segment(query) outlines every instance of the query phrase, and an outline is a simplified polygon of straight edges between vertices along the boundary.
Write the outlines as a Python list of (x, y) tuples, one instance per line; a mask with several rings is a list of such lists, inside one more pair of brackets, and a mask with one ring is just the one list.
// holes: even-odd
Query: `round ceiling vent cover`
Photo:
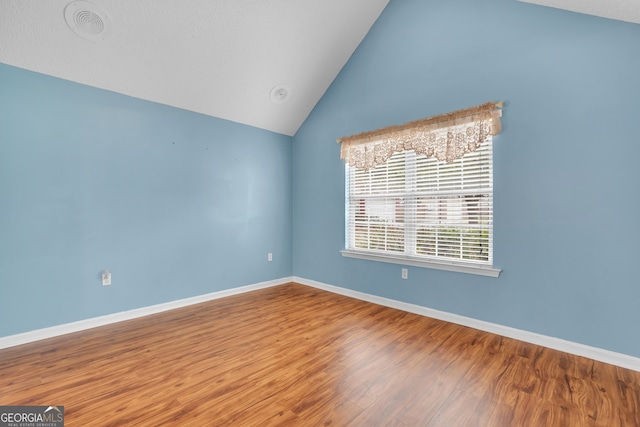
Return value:
[(290, 88), (286, 85), (281, 84), (281, 85), (274, 86), (270, 92), (270, 98), (273, 103), (277, 104), (285, 102), (288, 98), (290, 93)]
[(67, 24), (72, 31), (79, 36), (88, 40), (95, 41), (100, 41), (105, 39), (110, 35), (111, 27), (109, 16), (95, 5), (86, 1), (75, 1), (68, 4), (65, 9), (65, 19)]

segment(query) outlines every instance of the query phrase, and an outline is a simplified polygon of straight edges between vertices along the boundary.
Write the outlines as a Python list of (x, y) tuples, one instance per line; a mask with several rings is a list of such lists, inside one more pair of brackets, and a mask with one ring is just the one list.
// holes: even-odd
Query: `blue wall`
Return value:
[[(100, 90), (0, 64), (0, 337), (8, 335), (264, 281), (291, 276), (291, 264), (291, 138), (258, 129)], [(113, 286), (101, 287), (100, 272), (106, 268), (113, 273)], [(267, 263), (267, 252), (274, 252), (274, 262)]]
[[(637, 124), (640, 107), (640, 26), (527, 4), (511, 0), (392, 0), (386, 9), (293, 140), (294, 251), (293, 275), (640, 357), (640, 280), (636, 271), (640, 255), (640, 167), (636, 164), (640, 153)], [(505, 101), (502, 133), (494, 138), (494, 265), (504, 270), (499, 279), (410, 267), (408, 281), (400, 278), (401, 266), (341, 257), (340, 251), (344, 246), (344, 171), (336, 138), (492, 101)]]

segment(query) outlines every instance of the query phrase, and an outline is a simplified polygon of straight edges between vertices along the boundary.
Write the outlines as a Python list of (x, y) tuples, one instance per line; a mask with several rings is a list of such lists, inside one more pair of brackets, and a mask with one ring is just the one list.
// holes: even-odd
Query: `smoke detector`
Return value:
[(92, 41), (101, 41), (106, 39), (111, 33), (111, 23), (108, 15), (94, 4), (87, 1), (73, 1), (66, 6), (64, 13), (66, 22), (70, 29), (77, 35), (85, 39)]
[(283, 103), (289, 98), (290, 90), (288, 86), (282, 84), (276, 86), (271, 89), (270, 96), (271, 101), (275, 104)]

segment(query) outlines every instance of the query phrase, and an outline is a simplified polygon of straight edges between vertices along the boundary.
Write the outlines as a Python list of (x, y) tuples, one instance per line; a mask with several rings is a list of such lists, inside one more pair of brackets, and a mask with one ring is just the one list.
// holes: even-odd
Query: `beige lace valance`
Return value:
[(342, 143), (341, 150), (341, 158), (349, 165), (357, 168), (366, 170), (386, 162), (394, 153), (413, 150), (418, 154), (436, 158), (442, 161), (452, 162), (465, 154), (476, 150), (489, 135), (493, 136), (498, 134), (501, 130), (501, 124), (500, 120), (503, 103), (496, 103), (492, 102), (478, 106), (407, 123), (400, 126), (392, 126), (381, 129), (339, 139), (337, 143)]

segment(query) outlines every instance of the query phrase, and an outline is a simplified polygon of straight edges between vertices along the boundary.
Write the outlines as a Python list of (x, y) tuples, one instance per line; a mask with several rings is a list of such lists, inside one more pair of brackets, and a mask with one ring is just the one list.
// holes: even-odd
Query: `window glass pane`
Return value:
[(402, 198), (379, 198), (365, 199), (354, 199), (351, 205), (351, 209), (354, 213), (352, 223), (352, 230), (354, 234), (355, 248), (381, 251), (404, 252), (404, 204)]

